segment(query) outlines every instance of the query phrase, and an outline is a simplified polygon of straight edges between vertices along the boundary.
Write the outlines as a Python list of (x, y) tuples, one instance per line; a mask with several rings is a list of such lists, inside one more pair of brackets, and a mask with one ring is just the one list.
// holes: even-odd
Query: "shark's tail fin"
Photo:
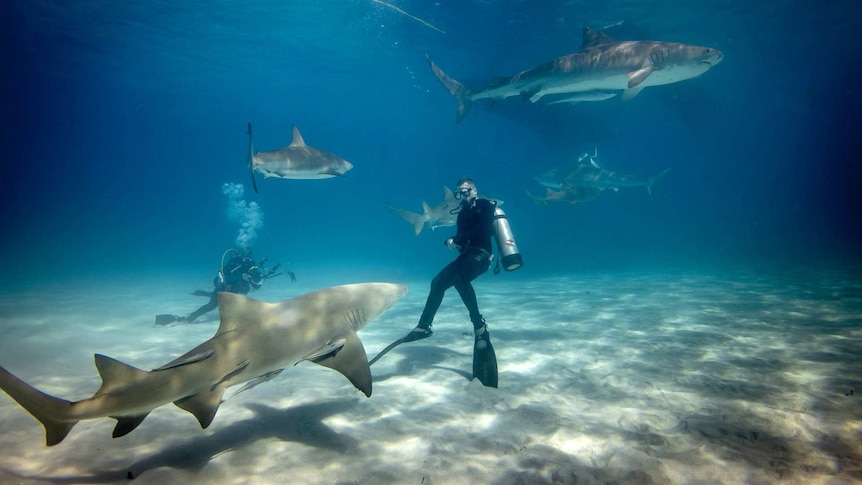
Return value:
[(253, 155), (252, 125), (248, 122), (247, 132), (249, 139), (249, 146), (247, 159), (247, 163), (249, 170), (253, 186), (255, 193), (259, 193), (256, 185), (256, 181), (254, 176)]
[(415, 235), (419, 235), (424, 227), (425, 219), (422, 215), (414, 213), (401, 209), (395, 207), (388, 203), (386, 203), (387, 208), (392, 212), (398, 215), (413, 225)]
[(77, 422), (77, 420), (64, 420), (63, 416), (68, 415), (68, 410), (71, 402), (51, 396), (38, 390), (15, 376), (4, 368), (0, 366), (0, 387), (21, 406), (42, 423), (46, 431), (46, 444), (50, 447), (61, 442)]
[(460, 123), (464, 118), (471, 108), (473, 102), (471, 98), (472, 91), (464, 85), (450, 77), (431, 60), (430, 56), (426, 52), (426, 58), (432, 70), (437, 78), (444, 86), (448, 90), (450, 94), (456, 97), (458, 101), (458, 110), (456, 118), (456, 123)]
[(647, 186), (648, 192), (651, 196), (651, 189), (653, 184), (665, 176), (670, 170), (669, 168), (664, 170), (658, 174), (650, 178)]

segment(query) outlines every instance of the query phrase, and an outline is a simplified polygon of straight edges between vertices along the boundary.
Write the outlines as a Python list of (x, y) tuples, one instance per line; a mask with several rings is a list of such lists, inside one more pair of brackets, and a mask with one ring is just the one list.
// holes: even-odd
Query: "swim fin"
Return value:
[(161, 315), (156, 315), (155, 320), (155, 325), (164, 326), (184, 319), (185, 317), (169, 314), (159, 314)]
[(484, 328), (484, 332), (476, 337), (474, 346), (473, 363), (473, 378), (478, 378), (484, 386), (498, 388), (498, 371), (496, 355), (490, 340), (488, 331)]

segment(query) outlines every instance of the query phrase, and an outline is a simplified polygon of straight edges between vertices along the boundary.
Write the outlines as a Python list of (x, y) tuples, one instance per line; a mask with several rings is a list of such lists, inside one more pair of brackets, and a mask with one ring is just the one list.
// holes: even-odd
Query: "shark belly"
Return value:
[(623, 72), (617, 73), (600, 73), (581, 74), (570, 76), (559, 76), (553, 79), (539, 82), (528, 92), (533, 92), (529, 99), (534, 103), (538, 101), (544, 96), (561, 94), (584, 93), (595, 91), (621, 91), (627, 88), (628, 76)]

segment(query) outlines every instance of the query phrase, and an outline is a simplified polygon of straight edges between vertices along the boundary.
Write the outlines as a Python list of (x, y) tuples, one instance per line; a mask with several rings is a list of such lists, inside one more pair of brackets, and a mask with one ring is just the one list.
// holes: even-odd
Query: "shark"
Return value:
[[(422, 201), (423, 213), (419, 214), (398, 208), (387, 202), (386, 203), (387, 208), (392, 212), (398, 215), (411, 224), (414, 228), (414, 233), (417, 237), (426, 226), (434, 230), (440, 227), (455, 226), (457, 219), (457, 215), (460, 208), (461, 201), (455, 197), (454, 191), (444, 185), (444, 198), (442, 202), (432, 207), (428, 205), (425, 201)], [(503, 204), (503, 201), (498, 199), (488, 199), (493, 201), (498, 206)]]
[(571, 193), (574, 188), (594, 189), (600, 191), (608, 189), (617, 190), (622, 187), (645, 186), (650, 194), (653, 185), (671, 170), (666, 169), (651, 177), (644, 177), (624, 172), (615, 172), (602, 168), (597, 159), (598, 154), (596, 149), (595, 155), (582, 154), (575, 163), (551, 170), (535, 178), (541, 184), (549, 188), (558, 189), (568, 186)]
[(525, 98), (534, 103), (573, 103), (605, 100), (621, 95), (623, 100), (630, 100), (646, 87), (670, 84), (698, 77), (722, 61), (724, 53), (714, 48), (662, 41), (619, 41), (596, 29), (584, 28), (582, 47), (578, 51), (538, 65), (509, 77), (498, 78), (482, 91), (474, 91), (449, 76), (426, 54), (426, 58), (435, 76), (458, 101), (456, 123), (460, 123), (477, 100), (488, 99), (498, 102), (513, 96)]
[(387, 202), (386, 205), (390, 211), (398, 215), (411, 224), (414, 228), (415, 235), (418, 236), (426, 226), (433, 230), (439, 227), (451, 226), (455, 225), (457, 217), (457, 212), (460, 207), (460, 200), (456, 199), (452, 190), (444, 185), (444, 198), (442, 202), (432, 207), (428, 205), (425, 201), (422, 201), (423, 214), (419, 214), (398, 208)]
[(360, 283), (326, 288), (276, 303), (262, 302), (239, 294), (218, 292), (220, 324), (213, 337), (164, 365), (149, 371), (140, 369), (101, 354), (95, 354), (95, 365), (102, 379), (102, 385), (91, 398), (73, 402), (46, 394), (23, 381), (5, 368), (0, 366), (0, 388), (41, 423), (46, 430), (46, 445), (51, 446), (61, 443), (78, 421), (107, 417), (118, 420), (113, 432), (114, 438), (126, 435), (138, 427), (153, 409), (172, 403), (195, 416), (203, 429), (211, 424), (228, 388), (245, 383), (247, 388), (273, 377), (283, 370), (303, 361), (309, 361), (338, 371), (366, 396), (372, 396), (372, 380), (365, 350), (357, 335), (358, 330), (388, 310), (407, 293), (407, 286), (391, 283)]
[(570, 184), (563, 184), (556, 190), (547, 187), (545, 197), (537, 196), (528, 191), (526, 193), (533, 203), (537, 205), (545, 205), (551, 202), (562, 202), (573, 205), (595, 199), (601, 194), (602, 190), (588, 187), (577, 187)]
[(254, 174), (255, 170), (262, 173), (265, 178), (272, 177), (287, 179), (322, 179), (343, 176), (353, 168), (352, 164), (336, 155), (310, 146), (306, 144), (298, 128), (293, 124), (292, 129), (292, 140), (289, 145), (272, 151), (254, 153), (252, 130), (252, 126), (249, 122), (247, 132), (249, 140), (247, 163), (255, 192), (258, 192)]

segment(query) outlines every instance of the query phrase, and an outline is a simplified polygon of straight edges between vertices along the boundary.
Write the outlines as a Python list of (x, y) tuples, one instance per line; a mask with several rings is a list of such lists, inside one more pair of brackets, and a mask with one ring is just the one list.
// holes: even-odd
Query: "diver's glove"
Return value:
[(454, 250), (460, 250), (460, 245), (456, 244), (454, 238), (450, 237), (450, 238), (446, 239), (445, 244), (449, 249)]

